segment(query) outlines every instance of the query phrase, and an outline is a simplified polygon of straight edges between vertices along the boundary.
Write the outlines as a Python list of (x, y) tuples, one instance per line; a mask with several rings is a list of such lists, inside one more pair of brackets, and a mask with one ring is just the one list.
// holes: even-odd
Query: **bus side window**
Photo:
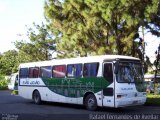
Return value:
[(29, 78), (38, 78), (39, 76), (39, 68), (37, 67), (32, 67), (30, 68), (29, 69)]
[(70, 64), (72, 65), (68, 65), (67, 68), (67, 76), (70, 77), (81, 77), (82, 75), (82, 64)]
[(40, 77), (45, 78), (51, 78), (52, 76), (52, 67), (50, 66), (44, 66), (40, 68)]
[(28, 68), (20, 68), (19, 77), (22, 78), (28, 78), (28, 74), (29, 72)]
[(83, 76), (86, 77), (96, 77), (98, 72), (99, 63), (85, 63), (84, 65), (83, 72)]
[(66, 73), (66, 65), (56, 65), (58, 66), (53, 66), (52, 73), (53, 71), (53, 77), (56, 78), (61, 78), (65, 77)]
[(112, 83), (113, 81), (113, 73), (112, 64), (110, 63), (106, 63), (104, 64), (104, 68), (103, 75), (104, 77), (107, 81)]

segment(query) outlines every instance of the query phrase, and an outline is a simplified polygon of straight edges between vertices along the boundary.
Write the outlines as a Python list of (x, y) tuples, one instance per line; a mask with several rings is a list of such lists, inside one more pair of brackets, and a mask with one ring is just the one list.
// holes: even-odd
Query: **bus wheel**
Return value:
[(35, 91), (34, 91), (33, 95), (33, 99), (34, 103), (39, 105), (40, 103), (41, 105), (41, 98), (40, 94), (37, 90)]
[(89, 94), (85, 99), (85, 104), (84, 102), (86, 109), (87, 109), (91, 111), (93, 111), (97, 109), (97, 101), (94, 95), (93, 94)]

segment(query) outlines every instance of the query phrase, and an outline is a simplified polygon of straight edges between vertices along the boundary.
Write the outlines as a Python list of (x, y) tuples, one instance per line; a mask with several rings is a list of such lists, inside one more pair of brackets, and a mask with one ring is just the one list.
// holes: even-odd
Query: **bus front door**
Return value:
[(103, 76), (105, 80), (102, 81), (102, 94), (103, 92), (102, 106), (110, 107), (114, 107), (114, 85), (115, 87), (114, 83), (114, 79), (113, 68), (113, 63), (111, 62), (105, 62), (103, 65)]

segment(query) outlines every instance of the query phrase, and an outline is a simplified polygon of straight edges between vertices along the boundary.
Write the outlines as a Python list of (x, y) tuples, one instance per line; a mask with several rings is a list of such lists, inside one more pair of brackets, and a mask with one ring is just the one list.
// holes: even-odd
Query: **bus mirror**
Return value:
[(119, 61), (116, 61), (115, 66), (114, 73), (117, 74), (118, 74), (119, 65)]

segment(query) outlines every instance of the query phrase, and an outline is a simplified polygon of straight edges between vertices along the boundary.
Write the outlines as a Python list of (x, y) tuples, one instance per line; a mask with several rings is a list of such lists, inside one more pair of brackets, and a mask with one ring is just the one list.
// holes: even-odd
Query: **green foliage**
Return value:
[(50, 53), (54, 51), (53, 46), (52, 49), (51, 51), (51, 45), (52, 47), (54, 43), (54, 40), (53, 40), (51, 35), (49, 34), (45, 25), (43, 23), (41, 26), (37, 25), (34, 24), (35, 29), (29, 28), (28, 31), (28, 37), (30, 41), (29, 42), (25, 42), (25, 40), (23, 40), (19, 42), (15, 42), (15, 45), (18, 50), (18, 52), (15, 50), (10, 50), (6, 52), (1, 55), (0, 56), (0, 74), (7, 75), (11, 75), (9, 74), (14, 73), (18, 71), (18, 67), (20, 63), (35, 61), (37, 61), (48, 60), (51, 55)]
[(151, 2), (151, 4), (147, 6), (145, 13), (144, 13), (146, 17), (144, 24), (145, 26), (149, 31), (150, 32), (154, 35), (158, 36), (159, 38), (160, 36), (160, 4), (159, 0), (151, 0), (153, 1), (148, 1), (146, 2)]
[(4, 76), (0, 75), (0, 90), (6, 90), (8, 87), (8, 81), (6, 80)]
[[(18, 65), (25, 62), (37, 61), (48, 60), (53, 52), (55, 51), (58, 53), (58, 57), (61, 58), (92, 55), (111, 54), (128, 55), (138, 57), (143, 60), (142, 50), (145, 43), (140, 44), (134, 41), (139, 36), (136, 36), (140, 28), (146, 29), (150, 32), (155, 35), (160, 36), (160, 4), (159, 0), (116, 0), (118, 1), (112, 0), (47, 0), (44, 7), (45, 11), (45, 16), (48, 22), (47, 26), (43, 24), (39, 25), (34, 24), (34, 28), (28, 28), (28, 35), (29, 41), (27, 42), (24, 40), (15, 42), (15, 45), (19, 52), (13, 51), (8, 51), (0, 55), (0, 74), (8, 75), (17, 71)], [(148, 59), (145, 64), (145, 72), (150, 66)], [(52, 45), (56, 43), (56, 47)], [(142, 49), (136, 49), (141, 47)]]
[(160, 105), (160, 95), (148, 94), (147, 93), (147, 98), (146, 105)]
[[(45, 15), (49, 23), (48, 27), (49, 29), (55, 37), (56, 42), (57, 46), (57, 50), (59, 57), (69, 57), (93, 55), (98, 54), (98, 55), (103, 54), (115, 54), (130, 55), (135, 56), (134, 51), (136, 51), (134, 44), (133, 40), (135, 35), (138, 31), (141, 26), (148, 28), (152, 26), (151, 23), (153, 24), (152, 19), (158, 17), (159, 12), (157, 12), (160, 5), (160, 3), (156, 0), (154, 2), (145, 0), (146, 1), (134, 0), (136, 1), (128, 0), (117, 0), (119, 1), (111, 0), (64, 0), (63, 2), (60, 0), (47, 0), (45, 4)], [(159, 24), (158, 23), (157, 19), (155, 24)], [(137, 54), (141, 54), (140, 52)]]
[(14, 90), (10, 93), (13, 95), (18, 95), (18, 90)]
[(17, 72), (18, 64), (17, 60), (18, 52), (14, 50), (10, 50), (4, 53), (3, 54), (0, 59), (0, 74), (6, 75), (10, 75), (12, 73)]
[(16, 48), (19, 50), (18, 58), (18, 62), (21, 63), (26, 62), (37, 61), (48, 60), (50, 55), (51, 55), (50, 52), (50, 45), (51, 47), (54, 43), (54, 41), (48, 32), (45, 25), (44, 26), (43, 22), (41, 26), (39, 25), (34, 24), (34, 28), (33, 29), (31, 28), (28, 29), (28, 37), (30, 41), (28, 42), (26, 42), (23, 40), (19, 42), (18, 41), (16, 42), (15, 43)]
[(0, 80), (2, 80), (6, 78), (2, 75), (0, 75)]

